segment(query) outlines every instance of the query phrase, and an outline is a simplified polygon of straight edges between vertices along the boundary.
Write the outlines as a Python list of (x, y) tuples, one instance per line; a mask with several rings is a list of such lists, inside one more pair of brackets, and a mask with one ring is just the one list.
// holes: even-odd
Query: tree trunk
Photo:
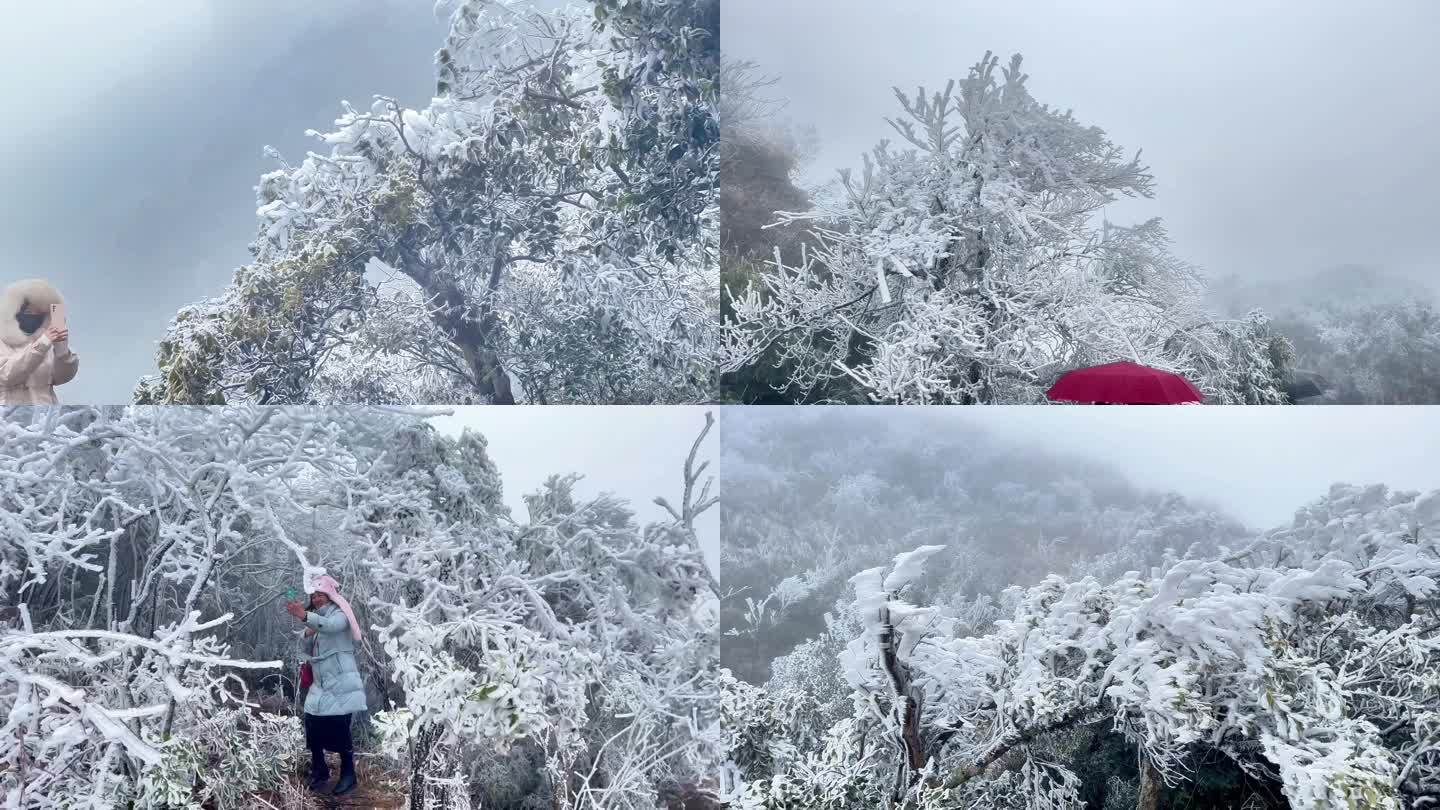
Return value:
[(889, 677), (894, 692), (892, 707), (899, 725), (897, 743), (904, 758), (897, 769), (891, 799), (892, 805), (900, 805), (906, 792), (917, 782), (928, 761), (928, 753), (921, 732), (921, 719), (923, 699), (919, 689), (913, 685), (908, 667), (898, 659), (898, 640), (887, 608), (882, 608), (880, 619), (882, 628), (879, 638), (882, 667)]
[(452, 335), (470, 368), (480, 392), (490, 398), (494, 405), (515, 405), (509, 378), (495, 352), (488, 347), (497, 324), (493, 313), (483, 313), (477, 323), (467, 318), (465, 301), (462, 293), (451, 284), (432, 292), (441, 304), (441, 310), (437, 317), (443, 329)]
[(508, 376), (494, 351), (477, 351), (466, 345), (462, 349), (478, 382), (481, 393), (490, 396), (492, 403), (499, 405), (514, 405), (515, 401)]
[(951, 770), (943, 783), (945, 788), (953, 789), (980, 775), (991, 765), (1017, 747), (1028, 743), (1045, 734), (1067, 727), (1079, 725), (1088, 725), (1102, 720), (1107, 716), (1093, 708), (1082, 707), (1074, 710), (1048, 724), (1031, 728), (1011, 735), (999, 743), (992, 746), (988, 752), (976, 760)]
[(920, 735), (920, 702), (911, 684), (911, 676), (904, 664), (898, 660), (897, 642), (887, 609), (881, 615), (882, 630), (878, 640), (881, 651), (882, 665), (891, 680), (900, 723), (900, 742), (904, 749), (906, 764), (911, 771), (917, 773), (925, 767), (928, 758)]
[(409, 789), (411, 810), (425, 810), (427, 806), (425, 771), (430, 762), (432, 749), (439, 736), (439, 730), (428, 726), (418, 731), (411, 748)]
[(1140, 770), (1139, 793), (1137, 804), (1137, 810), (1159, 810), (1163, 783), (1158, 772), (1150, 761), (1142, 758)]
[[(493, 404), (515, 405), (509, 378), (491, 345), (491, 339), (498, 322), (485, 303), (478, 318), (470, 319), (466, 295), (454, 281), (439, 274), (426, 262), (422, 260), (412, 240), (418, 237), (418, 232), (410, 232), (395, 248), (399, 269), (421, 287), (427, 297), (437, 308), (432, 314), (433, 322), (453, 340), (462, 353), (481, 394), (490, 397)], [(487, 287), (492, 295), (497, 290), (507, 264), (504, 254), (497, 253), (492, 265)]]

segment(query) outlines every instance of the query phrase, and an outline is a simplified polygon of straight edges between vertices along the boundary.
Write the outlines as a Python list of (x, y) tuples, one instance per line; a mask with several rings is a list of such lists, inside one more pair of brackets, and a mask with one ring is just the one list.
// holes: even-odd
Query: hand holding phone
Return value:
[(63, 305), (59, 304), (52, 304), (50, 310), (49, 324), (45, 331), (52, 344), (62, 344), (68, 342), (68, 329), (65, 323), (65, 315)]

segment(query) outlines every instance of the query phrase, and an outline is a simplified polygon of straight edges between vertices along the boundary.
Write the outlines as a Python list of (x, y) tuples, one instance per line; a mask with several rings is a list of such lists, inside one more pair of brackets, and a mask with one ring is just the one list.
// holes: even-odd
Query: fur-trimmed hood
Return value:
[(31, 342), (35, 336), (22, 331), (14, 315), (27, 303), (45, 313), (45, 320), (35, 334), (39, 334), (49, 326), (49, 306), (63, 303), (63, 299), (59, 292), (49, 283), (42, 279), (28, 279), (9, 284), (0, 296), (0, 340), (13, 347), (21, 347)]

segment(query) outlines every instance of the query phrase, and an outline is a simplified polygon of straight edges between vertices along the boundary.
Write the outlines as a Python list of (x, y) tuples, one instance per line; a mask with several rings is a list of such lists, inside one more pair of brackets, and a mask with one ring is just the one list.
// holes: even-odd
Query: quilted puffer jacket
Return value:
[(302, 638), (302, 647), (305, 651), (301, 658), (311, 664), (314, 680), (308, 691), (304, 707), (305, 713), (320, 716), (330, 716), (364, 712), (367, 707), (364, 685), (358, 669), (354, 641), (349, 631), (347, 617), (333, 604), (328, 604), (318, 611), (306, 612), (305, 624), (317, 631), (315, 635)]

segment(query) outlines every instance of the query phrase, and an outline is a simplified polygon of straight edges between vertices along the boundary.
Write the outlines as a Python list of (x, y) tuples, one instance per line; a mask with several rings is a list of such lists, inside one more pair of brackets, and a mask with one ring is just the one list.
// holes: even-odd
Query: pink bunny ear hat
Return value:
[(362, 633), (350, 603), (338, 592), (338, 581), (327, 575), (322, 575), (313, 579), (308, 589), (311, 592), (323, 592), (331, 599), (347, 618), (352, 636), (355, 640), (361, 640)]

